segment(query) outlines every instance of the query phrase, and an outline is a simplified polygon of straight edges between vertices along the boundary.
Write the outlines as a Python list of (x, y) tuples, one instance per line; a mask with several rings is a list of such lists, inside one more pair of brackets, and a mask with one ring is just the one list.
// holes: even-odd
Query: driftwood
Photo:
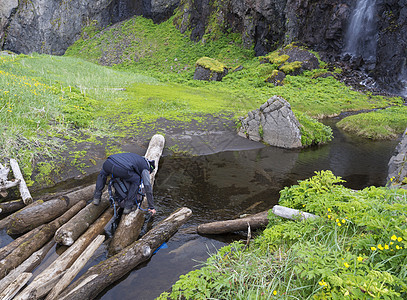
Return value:
[(0, 299), (5, 300), (9, 300), (13, 299), (14, 295), (27, 283), (32, 276), (32, 274), (30, 273), (21, 273), (16, 279), (16, 280), (9, 285), (0, 295)]
[[(133, 211), (126, 215), (123, 215), (115, 232), (111, 242), (109, 246), (109, 254), (113, 255), (117, 253), (129, 245), (137, 239), (141, 231), (145, 218), (145, 212), (138, 209)], [(155, 176), (158, 170), (158, 163), (164, 147), (165, 139), (162, 135), (156, 134), (151, 139), (148, 148), (146, 152), (145, 157), (151, 160), (155, 160), (155, 169), (150, 175), (151, 185), (154, 186)], [(141, 206), (144, 210), (147, 206), (146, 199), (144, 199)]]
[(0, 260), (4, 258), (17, 248), (20, 245), (31, 239), (34, 235), (38, 233), (42, 227), (40, 226), (30, 231), (19, 237), (2, 248), (0, 250)]
[(103, 195), (101, 203), (97, 206), (89, 204), (70, 220), (65, 224), (59, 228), (55, 234), (54, 238), (56, 242), (63, 245), (70, 246), (78, 239), (81, 234), (85, 232), (94, 221), (108, 208), (109, 204), (108, 194), (106, 191)]
[(11, 214), (4, 218), (0, 220), (0, 229), (7, 228), (9, 223), (13, 220), (18, 213), (24, 209), (31, 209), (35, 206), (43, 204), (44, 201), (40, 200), (38, 200), (28, 205), (16, 212)]
[(81, 200), (86, 200), (91, 199), (94, 191), (95, 185), (91, 185), (80, 190), (67, 194), (56, 199), (46, 201), (40, 205), (32, 206), (28, 206), (25, 208), (12, 215), (11, 220), (7, 223), (8, 234), (18, 234), (26, 232), (40, 225), (51, 221), (60, 216), (70, 208)]
[(103, 242), (105, 238), (103, 235), (98, 235), (91, 243), (81, 254), (71, 267), (67, 270), (63, 276), (47, 296), (44, 300), (50, 300), (57, 299), (57, 297), (71, 282), (93, 255), (95, 252)]
[[(268, 211), (264, 211), (253, 215), (238, 219), (215, 222), (208, 223), (202, 224), (198, 226), (197, 231), (200, 234), (220, 234), (232, 232), (236, 231), (247, 230), (249, 224), (251, 229), (255, 229), (266, 226), (268, 223)], [(318, 217), (318, 216), (305, 212), (290, 208), (278, 205), (275, 205), (272, 209), (273, 214), (285, 218), (295, 220), (301, 220), (309, 218), (314, 218)]]
[(316, 218), (319, 217), (310, 213), (304, 212), (303, 212), (299, 210), (286, 207), (278, 205), (275, 205), (272, 209), (273, 214), (274, 214), (281, 217), (293, 220), (302, 220), (310, 218)]
[(42, 247), (54, 236), (55, 232), (61, 225), (65, 223), (77, 213), (81, 209), (86, 205), (86, 201), (82, 200), (68, 210), (68, 211), (58, 218), (42, 227), (33, 237), (17, 247), (16, 249), (3, 259), (0, 262), (0, 279), (4, 278), (8, 273), (19, 265), (25, 260), (33, 253)]
[(0, 203), (0, 215), (8, 215), (17, 211), (21, 209), (26, 206), (22, 200), (14, 200), (12, 201), (11, 201)]
[(27, 186), (25, 181), (20, 170), (18, 163), (15, 159), (10, 159), (10, 165), (13, 171), (14, 177), (21, 182), (19, 182), (19, 189), (21, 197), (24, 203), (27, 205), (33, 202), (33, 200)]
[(268, 211), (264, 211), (257, 214), (242, 218), (238, 219), (214, 222), (202, 224), (198, 226), (197, 230), (199, 234), (220, 234), (232, 232), (236, 231), (247, 230), (249, 223), (251, 229), (255, 229), (263, 227), (268, 224), (268, 218), (267, 220)]
[(95, 237), (102, 233), (106, 225), (113, 216), (113, 211), (110, 207), (96, 222), (92, 224), (86, 232), (70, 247), (63, 253), (49, 266), (44, 270), (18, 295), (16, 299), (32, 299), (32, 297), (40, 298), (44, 296), (53, 288), (57, 281), (53, 281), (51, 285), (50, 282), (53, 278), (60, 278), (67, 268), (69, 268), (92, 241)]
[(61, 293), (59, 299), (72, 300), (93, 299), (106, 288), (127, 274), (140, 264), (150, 258), (155, 250), (172, 236), (176, 232), (178, 228), (186, 222), (192, 214), (191, 210), (184, 207), (176, 211), (158, 224), (140, 239), (131, 244), (120, 252), (95, 266), (91, 267), (88, 271)]
[(52, 239), (51, 241), (42, 248), (35, 252), (20, 265), (16, 269), (12, 270), (9, 274), (0, 281), (0, 293), (2, 292), (24, 272), (32, 272), (36, 266), (38, 266), (55, 243)]
[(2, 197), (6, 197), (8, 194), (7, 189), (16, 186), (20, 183), (19, 180), (11, 181), (8, 180), (8, 174), (10, 170), (2, 165), (1, 163), (0, 166), (0, 194)]

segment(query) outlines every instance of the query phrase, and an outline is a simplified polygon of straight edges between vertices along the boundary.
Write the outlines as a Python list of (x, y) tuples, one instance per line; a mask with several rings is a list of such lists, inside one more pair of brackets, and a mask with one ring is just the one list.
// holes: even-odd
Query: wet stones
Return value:
[(263, 142), (269, 145), (285, 148), (297, 148), (302, 147), (301, 140), (300, 125), (293, 112), (292, 112), (290, 104), (284, 99), (278, 96), (273, 96), (258, 109), (249, 112), (247, 117), (241, 119), (241, 127), (238, 132), (239, 135), (254, 141)]

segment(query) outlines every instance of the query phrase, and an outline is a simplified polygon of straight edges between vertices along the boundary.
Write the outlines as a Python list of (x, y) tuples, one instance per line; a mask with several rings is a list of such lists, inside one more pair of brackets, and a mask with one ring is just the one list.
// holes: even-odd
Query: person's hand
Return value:
[(153, 215), (157, 214), (156, 213), (156, 210), (154, 209), (148, 209), (149, 212)]

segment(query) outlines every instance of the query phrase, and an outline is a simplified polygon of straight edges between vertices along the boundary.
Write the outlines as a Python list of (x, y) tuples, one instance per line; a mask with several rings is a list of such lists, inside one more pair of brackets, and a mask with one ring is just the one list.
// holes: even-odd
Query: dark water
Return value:
[[(101, 294), (100, 299), (153, 299), (169, 289), (179, 276), (199, 266), (200, 262), (205, 261), (209, 253), (213, 252), (229, 242), (244, 237), (237, 235), (206, 237), (188, 233), (188, 228), (206, 222), (235, 218), (243, 213), (255, 213), (271, 208), (278, 200), (280, 190), (286, 186), (291, 186), (299, 180), (311, 177), (315, 171), (331, 169), (335, 175), (340, 176), (347, 181), (346, 186), (355, 189), (360, 189), (371, 185), (384, 186), (387, 174), (387, 164), (398, 141), (374, 142), (349, 136), (335, 129), (334, 121), (326, 121), (333, 126), (335, 138), (330, 144), (303, 150), (288, 150), (271, 147), (264, 147), (251, 150), (223, 152), (211, 155), (191, 157), (175, 157), (165, 156), (161, 159), (155, 183), (154, 194), (158, 213), (152, 223), (156, 223), (181, 206), (189, 207), (193, 212), (192, 218), (167, 242), (168, 248), (159, 250), (148, 262), (140, 266), (117, 284)], [(93, 260), (85, 268), (98, 263), (106, 257), (106, 250), (103, 245), (96, 253)], [(49, 256), (56, 256), (55, 252)]]
[[(211, 155), (188, 158), (162, 157), (156, 179), (154, 192), (159, 213), (156, 222), (181, 206), (192, 208), (193, 216), (184, 228), (206, 222), (234, 218), (243, 213), (253, 213), (268, 209), (277, 203), (280, 189), (295, 184), (299, 180), (311, 177), (315, 171), (331, 169), (335, 175), (340, 176), (347, 181), (345, 185), (354, 189), (360, 189), (371, 185), (382, 186), (386, 183), (387, 165), (398, 141), (373, 142), (344, 134), (334, 126), (335, 121), (325, 121), (333, 127), (335, 139), (328, 145), (298, 151), (267, 147), (252, 150), (223, 152)], [(167, 243), (169, 248), (158, 251), (148, 263), (134, 271), (125, 279), (103, 295), (101, 299), (116, 299), (119, 294), (121, 299), (154, 299), (162, 292), (168, 290), (181, 274), (185, 274), (207, 258), (208, 253), (226, 244), (231, 239), (240, 237), (203, 237), (196, 234), (185, 234), (182, 229)]]

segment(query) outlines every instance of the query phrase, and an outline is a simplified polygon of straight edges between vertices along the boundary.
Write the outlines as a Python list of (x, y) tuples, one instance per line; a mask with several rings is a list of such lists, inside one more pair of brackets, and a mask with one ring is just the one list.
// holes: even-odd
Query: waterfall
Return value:
[(350, 21), (345, 38), (345, 53), (355, 57), (362, 57), (364, 61), (374, 63), (376, 58), (377, 30), (377, 19), (375, 15), (376, 9), (376, 0), (358, 0)]

